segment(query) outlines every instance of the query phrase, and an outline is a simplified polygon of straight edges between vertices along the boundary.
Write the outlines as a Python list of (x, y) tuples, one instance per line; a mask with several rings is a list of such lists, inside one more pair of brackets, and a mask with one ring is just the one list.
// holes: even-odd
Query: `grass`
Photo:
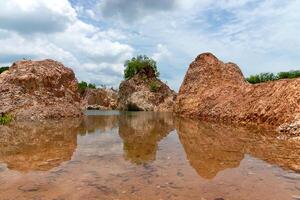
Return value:
[(260, 83), (277, 80), (284, 79), (291, 79), (300, 77), (300, 70), (290, 70), (292, 71), (284, 72), (280, 72), (275, 75), (276, 74), (270, 73), (262, 73), (254, 75), (252, 75), (245, 79), (250, 83), (255, 84)]
[(154, 81), (150, 83), (150, 91), (153, 92), (157, 92), (158, 88), (158, 85), (156, 81)]
[(4, 125), (10, 123), (13, 119), (11, 115), (3, 114), (5, 115), (0, 116), (0, 125)]

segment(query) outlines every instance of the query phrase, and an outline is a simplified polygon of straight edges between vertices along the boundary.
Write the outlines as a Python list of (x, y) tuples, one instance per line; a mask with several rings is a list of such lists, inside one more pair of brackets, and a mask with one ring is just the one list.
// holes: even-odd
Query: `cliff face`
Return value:
[(116, 92), (111, 89), (97, 88), (99, 89), (86, 89), (82, 97), (82, 99), (81, 104), (83, 109), (90, 109), (105, 110), (109, 110), (116, 109), (117, 107), (117, 92)]
[(173, 107), (175, 102), (176, 93), (172, 90), (164, 83), (155, 77), (154, 70), (150, 69), (145, 69), (141, 71), (128, 80), (124, 80), (120, 85), (119, 90), (118, 102), (118, 106), (120, 110), (125, 110), (148, 111), (173, 111)]
[(279, 131), (294, 134), (300, 133), (300, 79), (281, 80), (252, 85), (247, 82), (238, 66), (233, 63), (224, 63), (216, 58), (215, 56), (209, 53), (205, 53), (200, 55), (191, 63), (179, 92), (176, 103), (176, 113), (184, 116), (214, 120), (237, 122), (258, 123), (262, 123), (277, 126)]
[(7, 113), (13, 115), (18, 120), (34, 120), (51, 119), (67, 117), (78, 117), (82, 115), (80, 108), (80, 98), (77, 89), (77, 81), (72, 70), (64, 66), (60, 63), (52, 60), (45, 60), (41, 61), (22, 61), (16, 62), (11, 66), (9, 70), (0, 75), (0, 111), (3, 113)]

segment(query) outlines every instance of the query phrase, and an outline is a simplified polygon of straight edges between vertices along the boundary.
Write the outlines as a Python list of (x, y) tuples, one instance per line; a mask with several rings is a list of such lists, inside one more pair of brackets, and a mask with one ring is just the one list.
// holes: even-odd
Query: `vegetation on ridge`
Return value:
[(292, 71), (284, 72), (280, 72), (275, 75), (276, 74), (270, 73), (262, 73), (254, 75), (249, 76), (251, 77), (246, 78), (246, 80), (250, 83), (254, 84), (259, 83), (270, 81), (278, 80), (283, 79), (289, 79), (296, 78), (300, 77), (300, 70), (290, 70)]
[(96, 89), (96, 85), (94, 84), (88, 83), (84, 81), (82, 81), (78, 83), (78, 89), (80, 94), (82, 94), (85, 90), (87, 88)]
[(133, 57), (131, 60), (127, 60), (124, 65), (125, 68), (124, 73), (124, 77), (125, 79), (129, 79), (132, 78), (132, 77), (143, 69), (148, 67), (152, 68), (154, 72), (156, 77), (159, 77), (159, 73), (157, 69), (157, 66), (156, 61), (150, 58), (145, 55), (138, 55), (137, 57)]
[(155, 81), (154, 81), (150, 83), (150, 91), (153, 92), (157, 92), (159, 87), (157, 82)]

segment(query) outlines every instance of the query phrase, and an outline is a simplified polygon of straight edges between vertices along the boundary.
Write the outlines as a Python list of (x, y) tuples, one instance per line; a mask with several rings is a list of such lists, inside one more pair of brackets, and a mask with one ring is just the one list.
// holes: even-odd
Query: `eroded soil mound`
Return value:
[(173, 107), (175, 103), (176, 93), (172, 90), (164, 83), (156, 77), (154, 71), (150, 68), (145, 68), (131, 78), (123, 81), (120, 85), (119, 89), (118, 104), (120, 110), (150, 111), (164, 111), (168, 112), (173, 111)]
[(97, 88), (99, 89), (86, 89), (83, 95), (82, 96), (82, 102), (81, 100), (82, 107), (83, 109), (94, 110), (112, 110), (117, 108), (117, 99), (118, 95), (117, 92), (111, 89)]
[(82, 115), (80, 108), (80, 98), (77, 89), (77, 82), (74, 73), (71, 69), (64, 66), (60, 63), (52, 60), (45, 60), (41, 61), (18, 61), (13, 64), (8, 71), (6, 71), (0, 75), (0, 112), (13, 115), (16, 120), (33, 120), (54, 119), (66, 117), (78, 117)]
[(300, 79), (288, 79), (269, 82), (254, 85), (247, 82), (238, 66), (233, 63), (223, 63), (210, 53), (205, 53), (198, 56), (190, 65), (179, 92), (176, 103), (176, 113), (185, 116), (197, 118), (235, 122), (260, 123), (277, 126), (279, 131), (294, 135), (300, 133)]

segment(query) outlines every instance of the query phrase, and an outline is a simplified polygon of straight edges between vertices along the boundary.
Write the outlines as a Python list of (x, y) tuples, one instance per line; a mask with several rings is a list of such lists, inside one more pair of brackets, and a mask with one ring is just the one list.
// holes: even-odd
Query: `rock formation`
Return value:
[(124, 80), (120, 85), (119, 89), (118, 104), (120, 110), (150, 111), (167, 111), (165, 112), (173, 111), (173, 108), (176, 96), (176, 93), (172, 90), (164, 83), (157, 78), (156, 79), (155, 73), (152, 68), (145, 68), (128, 80)]
[(99, 89), (93, 89), (87, 88), (89, 89), (86, 89), (82, 97), (82, 99), (81, 104), (83, 109), (94, 110), (112, 110), (117, 108), (117, 92), (111, 89), (97, 88)]
[(191, 63), (179, 92), (176, 103), (176, 113), (185, 116), (197, 118), (235, 122), (261, 123), (279, 127), (278, 130), (292, 134), (299, 134), (300, 132), (300, 79), (281, 80), (252, 85), (246, 81), (241, 71), (237, 65), (233, 63), (224, 63), (216, 58), (215, 56), (209, 53), (205, 53), (200, 55)]
[(20, 61), (16, 62), (6, 71), (0, 75), (0, 112), (10, 114), (17, 120), (38, 120), (59, 118), (68, 117), (78, 117), (82, 115), (80, 108), (80, 98), (77, 89), (77, 81), (72, 70), (64, 66), (60, 63), (52, 60), (45, 60), (41, 61)]

